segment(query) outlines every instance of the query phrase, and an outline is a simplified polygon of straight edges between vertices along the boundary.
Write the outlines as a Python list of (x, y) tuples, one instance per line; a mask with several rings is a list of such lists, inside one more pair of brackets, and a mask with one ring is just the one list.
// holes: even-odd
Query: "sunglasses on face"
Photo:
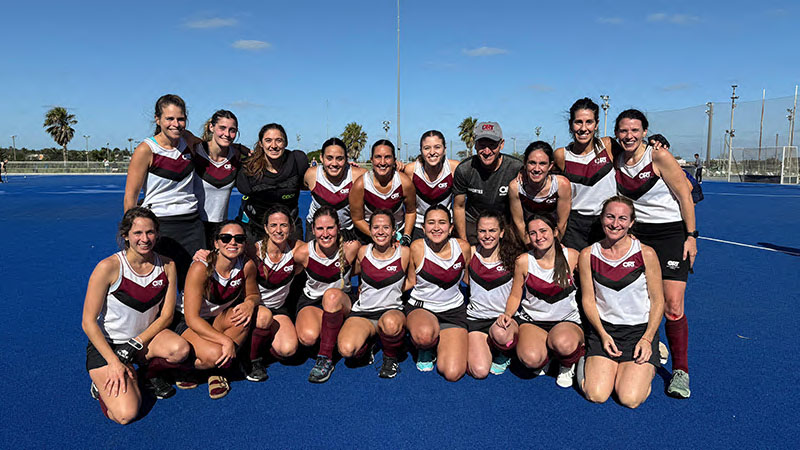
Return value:
[(238, 244), (243, 244), (246, 240), (246, 235), (242, 234), (238, 234), (234, 235), (230, 234), (219, 234), (216, 238), (225, 244), (229, 243), (233, 239)]
[(501, 142), (497, 141), (493, 141), (489, 139), (485, 140), (481, 140), (475, 144), (477, 150), (479, 150), (484, 148), (488, 148), (492, 150), (494, 150), (498, 148)]

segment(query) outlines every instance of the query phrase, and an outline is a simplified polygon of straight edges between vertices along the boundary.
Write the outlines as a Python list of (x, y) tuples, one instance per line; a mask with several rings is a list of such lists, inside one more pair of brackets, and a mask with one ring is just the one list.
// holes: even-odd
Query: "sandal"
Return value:
[(208, 378), (209, 397), (213, 399), (219, 399), (225, 396), (229, 393), (230, 389), (229, 383), (225, 377), (220, 375), (213, 375)]
[(182, 390), (187, 390), (197, 388), (199, 384), (195, 373), (182, 373), (180, 377), (176, 377), (175, 382), (175, 387)]

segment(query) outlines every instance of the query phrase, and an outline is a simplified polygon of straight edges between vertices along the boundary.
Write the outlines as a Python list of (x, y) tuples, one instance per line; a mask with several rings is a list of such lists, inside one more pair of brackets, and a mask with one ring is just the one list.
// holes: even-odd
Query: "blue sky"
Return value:
[[(98, 2), (13, 2), (5, 6), (0, 38), (5, 63), (0, 74), (0, 146), (10, 146), (10, 135), (17, 135), (17, 147), (39, 148), (54, 145), (41, 126), (45, 111), (52, 105), (66, 106), (79, 120), (70, 149), (84, 149), (84, 134), (91, 135), (90, 146), (126, 147), (128, 138), (140, 140), (151, 134), (154, 101), (163, 93), (178, 93), (188, 102), (190, 130), (196, 131), (216, 108), (230, 109), (240, 117), (241, 143), (253, 145), (259, 126), (272, 121), (285, 125), (292, 145), (310, 151), (353, 120), (363, 125), (370, 142), (383, 137), (382, 120), (392, 121), (389, 137), (396, 141), (396, 2), (391, 0), (358, 1), (232, 2), (183, 1), (161, 2)], [(711, 101), (729, 103), (730, 84), (738, 82), (741, 100), (760, 100), (763, 88), (769, 97), (792, 95), (800, 77), (800, 65), (795, 54), (797, 5), (787, 1), (688, 1), (498, 2), (401, 0), (401, 133), (412, 154), (418, 150), (418, 137), (427, 129), (440, 129), (459, 151), (457, 124), (468, 115), (501, 123), (510, 151), (516, 136), (519, 150), (534, 138), (534, 127), (542, 126), (542, 136), (564, 145), (567, 135), (566, 112), (575, 98), (611, 96), (610, 118), (629, 106), (651, 111), (685, 108)], [(720, 105), (716, 121), (723, 122), (731, 110)]]

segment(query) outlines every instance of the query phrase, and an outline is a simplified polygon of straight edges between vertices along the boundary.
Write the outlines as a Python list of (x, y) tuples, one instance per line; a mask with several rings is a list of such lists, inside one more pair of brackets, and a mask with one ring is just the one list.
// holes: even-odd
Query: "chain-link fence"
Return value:
[(67, 162), (49, 161), (9, 161), (6, 167), (8, 173), (13, 174), (110, 174), (127, 173), (128, 162), (84, 162), (71, 161)]

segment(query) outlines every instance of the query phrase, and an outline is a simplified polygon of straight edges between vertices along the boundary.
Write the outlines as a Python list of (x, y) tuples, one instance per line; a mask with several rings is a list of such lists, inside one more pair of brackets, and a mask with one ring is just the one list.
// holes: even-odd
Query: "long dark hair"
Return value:
[[(210, 252), (206, 262), (207, 263), (206, 270), (206, 282), (204, 290), (204, 298), (210, 299), (212, 294), (212, 290), (214, 283), (212, 276), (216, 269), (215, 267), (218, 257), (219, 251), (216, 247)], [(237, 220), (230, 219), (232, 220), (226, 220), (215, 227), (213, 236), (214, 242), (216, 242), (220, 233), (225, 226), (232, 224), (239, 226), (241, 229), (243, 234), (245, 234), (244, 225)]]
[(618, 131), (621, 120), (628, 119), (641, 121), (644, 132), (649, 129), (649, 123), (645, 115), (640, 111), (636, 109), (629, 109), (620, 113), (617, 117), (615, 121), (615, 127), (614, 129), (615, 135)]
[(504, 231), (503, 236), (498, 242), (498, 251), (501, 262), (505, 270), (512, 273), (514, 272), (516, 258), (524, 252), (524, 247), (517, 234), (510, 229), (503, 215), (496, 211), (490, 210), (484, 210), (479, 213), (476, 224), (483, 218), (489, 218), (497, 220), (500, 229)]
[[(275, 123), (270, 123), (262, 126), (258, 134), (258, 140), (254, 147), (251, 155), (244, 161), (244, 167), (246, 175), (251, 176), (261, 176), (267, 169), (267, 164), (265, 151), (261, 145), (261, 141), (265, 133), (270, 130), (278, 130), (288, 146), (288, 141), (286, 131), (282, 125)], [(284, 151), (289, 151), (288, 148)]]
[(544, 215), (534, 214), (527, 219), (526, 224), (526, 232), (531, 223), (536, 220), (541, 220), (550, 228), (554, 235), (554, 239), (553, 246), (555, 251), (554, 262), (554, 271), (553, 280), (557, 285), (563, 289), (568, 288), (572, 283), (572, 278), (568, 260), (565, 256), (559, 239), (555, 234), (556, 226), (555, 222), (550, 215)]
[[(181, 109), (184, 115), (188, 117), (188, 114), (184, 100), (180, 96), (173, 94), (165, 94), (158, 99), (155, 105), (155, 110), (154, 117), (161, 117), (165, 108), (170, 105), (174, 105)], [(156, 124), (155, 129), (154, 135), (158, 135), (161, 131), (160, 125)]]
[[(274, 204), (267, 209), (264, 215), (262, 223), (266, 229), (269, 217), (274, 214), (283, 214), (287, 217), (289, 226), (289, 231), (287, 238), (294, 232), (294, 223), (291, 217), (291, 212), (288, 207), (282, 204)], [(266, 258), (269, 235), (270, 234), (266, 233), (260, 244), (259, 256), (262, 260)]]
[(426, 138), (431, 137), (436, 137), (441, 139), (445, 152), (443, 156), (443, 160), (447, 163), (447, 156), (446, 151), (447, 147), (446, 143), (445, 138), (442, 132), (438, 130), (428, 130), (421, 135), (420, 142), (420, 153), (417, 157), (417, 162), (423, 162), (422, 149), (423, 142)]

